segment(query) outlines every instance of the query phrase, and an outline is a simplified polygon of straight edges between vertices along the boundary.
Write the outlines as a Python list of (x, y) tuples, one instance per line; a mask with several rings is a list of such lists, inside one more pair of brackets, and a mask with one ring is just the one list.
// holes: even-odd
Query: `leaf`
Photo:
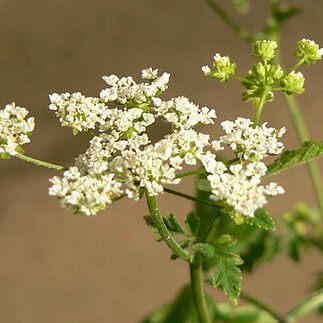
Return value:
[(254, 225), (260, 228), (267, 230), (276, 230), (276, 225), (273, 219), (274, 218), (271, 218), (265, 210), (261, 208), (258, 208), (252, 218), (248, 218), (247, 222), (252, 225)]
[(196, 256), (200, 256), (207, 259), (210, 258), (212, 258), (214, 254), (214, 248), (212, 245), (205, 243), (197, 243), (192, 246), (192, 250), (194, 251), (194, 255)]
[(212, 191), (210, 183), (206, 178), (202, 178), (200, 179), (196, 182), (196, 186), (198, 189), (199, 190), (205, 192), (210, 192)]
[[(149, 314), (141, 323), (194, 323), (198, 322), (195, 312), (193, 300), (190, 286), (186, 286), (181, 289), (172, 302), (165, 305)], [(212, 322), (214, 321), (213, 318), (215, 315), (215, 306), (213, 300), (206, 294), (207, 307), (209, 314), (210, 318), (212, 318)]]
[(242, 277), (240, 268), (238, 266), (242, 264), (242, 260), (239, 256), (235, 254), (221, 253), (216, 252), (216, 269), (215, 273), (212, 278), (212, 282), (214, 286), (221, 286), (224, 292), (234, 304), (237, 304), (238, 300), (241, 290), (241, 281)]
[(195, 212), (190, 212), (187, 216), (185, 222), (185, 223), (190, 233), (194, 236), (198, 231), (199, 226), (200, 222), (200, 218), (197, 216)]
[(285, 22), (291, 18), (299, 14), (303, 11), (301, 8), (297, 7), (292, 7), (288, 8), (280, 8), (274, 11), (274, 16), (277, 22), (281, 24)]
[(173, 213), (169, 213), (166, 217), (165, 219), (164, 217), (164, 222), (170, 232), (174, 233), (178, 233), (183, 234), (184, 232), (184, 231), (176, 217)]
[(300, 148), (294, 150), (290, 150), (286, 151), (277, 159), (273, 163), (268, 166), (267, 174), (273, 174), (290, 167), (297, 166), (310, 160), (318, 156), (323, 153), (323, 141), (316, 142), (311, 140), (311, 141), (304, 142)]
[(242, 271), (251, 272), (257, 264), (258, 264), (262, 261), (266, 261), (270, 260), (275, 256), (276, 256), (281, 249), (279, 237), (270, 232), (266, 231), (258, 231), (256, 236), (253, 240), (246, 244), (244, 251), (240, 254), (242, 259), (243, 259), (243, 263), (241, 267), (240, 267)]
[[(155, 310), (146, 317), (141, 323), (194, 323), (198, 322), (195, 312), (190, 286), (184, 286), (176, 296), (173, 301), (160, 307), (159, 309)], [(212, 322), (237, 323), (273, 323), (277, 322), (267, 313), (251, 305), (235, 307), (229, 304), (219, 303), (215, 305), (211, 297), (207, 293), (206, 295), (207, 306), (211, 323)]]

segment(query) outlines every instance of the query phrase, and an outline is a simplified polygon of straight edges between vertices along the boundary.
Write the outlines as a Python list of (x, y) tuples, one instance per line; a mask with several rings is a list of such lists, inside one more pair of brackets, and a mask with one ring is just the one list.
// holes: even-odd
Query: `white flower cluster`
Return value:
[(104, 125), (106, 119), (108, 115), (108, 110), (104, 103), (101, 103), (99, 99), (91, 97), (86, 97), (78, 92), (72, 94), (68, 93), (64, 93), (60, 95), (56, 93), (50, 94), (50, 103), (49, 109), (55, 111), (57, 116), (58, 116), (62, 126), (67, 126), (73, 128), (75, 133), (82, 131), (87, 131), (91, 129), (95, 129), (97, 125)]
[(214, 109), (210, 109), (206, 107), (201, 108), (188, 100), (186, 97), (178, 97), (164, 102), (154, 100), (157, 107), (158, 114), (162, 116), (177, 129), (189, 129), (200, 124), (213, 124), (213, 120), (217, 117)]
[[(255, 210), (267, 203), (267, 197), (283, 193), (283, 189), (274, 183), (264, 186), (259, 184), (266, 171), (266, 165), (259, 161), (269, 154), (279, 154), (284, 146), (277, 140), (284, 134), (285, 128), (278, 131), (273, 128), (269, 128), (265, 125), (254, 127), (249, 119), (239, 118), (233, 122), (227, 120), (221, 124), (226, 134), (211, 143), (209, 135), (196, 131), (195, 126), (213, 124), (216, 117), (215, 111), (206, 107), (201, 108), (184, 97), (179, 97), (164, 101), (157, 97), (167, 88), (169, 74), (165, 73), (158, 77), (158, 71), (151, 68), (142, 71), (142, 77), (149, 82), (137, 84), (131, 77), (118, 77), (114, 75), (103, 78), (110, 87), (102, 91), (99, 98), (87, 98), (79, 93), (58, 95), (51, 95), (51, 109), (55, 110), (63, 125), (67, 125), (78, 131), (96, 129), (98, 134), (93, 137), (86, 152), (78, 157), (75, 164), (60, 177), (53, 177), (50, 194), (59, 197), (62, 205), (71, 208), (78, 213), (92, 215), (107, 207), (116, 199), (122, 196), (138, 200), (145, 191), (150, 195), (156, 195), (163, 191), (164, 184), (177, 184), (180, 180), (175, 173), (183, 168), (183, 164), (194, 165), (201, 161), (207, 171), (212, 190), (211, 198), (231, 206), (234, 211), (247, 216), (253, 216)], [(171, 126), (171, 133), (155, 143), (151, 142), (145, 130), (158, 119), (163, 117)], [(208, 151), (211, 146), (216, 151), (224, 149), (222, 145), (228, 145), (240, 160), (240, 164), (228, 166), (216, 160), (216, 155)]]
[[(181, 170), (183, 163), (191, 165), (196, 164), (203, 156), (205, 147), (209, 145), (209, 136), (193, 130), (194, 126), (202, 124), (211, 124), (216, 116), (215, 111), (206, 107), (200, 108), (184, 97), (180, 97), (167, 101), (163, 101), (156, 96), (166, 89), (170, 74), (165, 73), (158, 77), (158, 71), (150, 68), (142, 71), (142, 77), (150, 82), (138, 84), (130, 77), (119, 78), (114, 75), (103, 78), (110, 87), (100, 93), (100, 99), (94, 98), (89, 99), (78, 95), (80, 101), (70, 99), (74, 94), (61, 101), (61, 96), (54, 95), (55, 108), (63, 112), (58, 114), (62, 122), (68, 120), (67, 125), (71, 127), (84, 130), (95, 128), (100, 132), (93, 138), (87, 151), (76, 159), (76, 164), (63, 174), (63, 178), (53, 177), (50, 194), (60, 198), (62, 205), (68, 207), (72, 207), (76, 212), (91, 215), (108, 206), (115, 198), (124, 195), (137, 200), (145, 189), (150, 195), (156, 195), (162, 191), (165, 184), (176, 184), (180, 182), (176, 175), (176, 171)], [(159, 116), (171, 124), (172, 132), (152, 145), (145, 131), (149, 125), (154, 123)], [(86, 124), (87, 116), (94, 116), (96, 112), (97, 118), (93, 117), (91, 126)], [(109, 102), (113, 106), (109, 108), (105, 104)], [(86, 122), (78, 127), (82, 121)]]
[(233, 208), (235, 213), (238, 213), (249, 217), (253, 217), (256, 210), (267, 203), (267, 197), (285, 193), (284, 189), (273, 182), (265, 186), (260, 185), (262, 177), (266, 174), (267, 168), (263, 162), (250, 162), (245, 165), (239, 164), (228, 166), (221, 162), (216, 161), (214, 155), (210, 153), (205, 155), (202, 161), (206, 169), (209, 174), (207, 178), (209, 180), (212, 190), (210, 198), (216, 201), (223, 201)]
[(151, 68), (142, 71), (142, 79), (147, 79), (151, 82), (145, 83), (136, 83), (132, 77), (124, 77), (120, 78), (114, 75), (106, 76), (103, 77), (104, 80), (110, 87), (101, 91), (100, 96), (103, 101), (108, 103), (109, 102), (117, 103), (128, 106), (134, 106), (142, 104), (149, 102), (151, 98), (158, 95), (167, 89), (168, 81), (169, 83), (170, 74), (164, 73), (158, 78), (158, 70), (154, 70)]
[(26, 119), (28, 112), (26, 109), (15, 105), (15, 103), (5, 105), (5, 108), (0, 110), (0, 156), (6, 157), (9, 155), (15, 155), (18, 151), (22, 150), (21, 146), (25, 144), (30, 142), (30, 137), (34, 129), (35, 125), (34, 118), (30, 117)]
[(279, 130), (271, 127), (267, 127), (267, 123), (254, 127), (253, 123), (250, 119), (242, 118), (237, 118), (234, 122), (230, 121), (225, 121), (221, 123), (223, 129), (226, 135), (221, 136), (219, 140), (214, 142), (214, 144), (218, 145), (223, 143), (229, 146), (239, 158), (246, 160), (257, 161), (261, 160), (268, 155), (276, 155), (281, 153), (285, 146), (278, 139), (282, 137), (286, 130), (284, 127)]
[(114, 174), (101, 175), (100, 177), (85, 175), (81, 174), (77, 167), (71, 167), (69, 170), (64, 172), (64, 178), (54, 177), (50, 180), (53, 185), (49, 190), (49, 194), (55, 196), (59, 197), (63, 206), (67, 206), (73, 209), (77, 213), (89, 215), (94, 215), (100, 210), (104, 209), (108, 205), (112, 203), (114, 198), (119, 197), (122, 193), (120, 189), (121, 184), (117, 181), (114, 180)]

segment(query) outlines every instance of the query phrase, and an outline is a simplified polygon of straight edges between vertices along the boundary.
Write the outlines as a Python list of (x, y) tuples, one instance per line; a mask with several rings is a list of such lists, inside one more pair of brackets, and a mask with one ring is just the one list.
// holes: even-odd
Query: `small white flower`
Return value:
[(149, 68), (142, 70), (141, 74), (143, 79), (154, 80), (158, 77), (158, 69), (154, 69), (150, 67), (151, 68)]
[(30, 137), (35, 128), (35, 124), (33, 116), (26, 119), (28, 114), (28, 110), (24, 108), (15, 105), (15, 102), (10, 104), (6, 105), (4, 109), (0, 109), (0, 156), (7, 157), (10, 155), (15, 155), (18, 150), (22, 150), (22, 145), (30, 142)]

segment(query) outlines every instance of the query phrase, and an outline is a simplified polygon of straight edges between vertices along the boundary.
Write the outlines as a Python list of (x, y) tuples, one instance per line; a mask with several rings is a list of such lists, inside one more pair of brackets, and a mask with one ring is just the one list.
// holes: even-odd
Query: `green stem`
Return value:
[(202, 174), (206, 171), (205, 170), (206, 169), (202, 168), (196, 170), (185, 172), (180, 173), (175, 176), (177, 178), (182, 178), (187, 176), (196, 175)]
[[(294, 96), (284, 95), (289, 114), (291, 118), (292, 122), (297, 134), (298, 138), (301, 143), (310, 139), (310, 137), (308, 129), (301, 110)], [(309, 160), (307, 164), (308, 171), (311, 179), (314, 191), (317, 201), (321, 216), (323, 216), (323, 185), (322, 178), (317, 162), (314, 160)], [(282, 65), (281, 54), (278, 49), (277, 60), (278, 64)], [(279, 35), (277, 35), (277, 40), (279, 39)]]
[(265, 102), (268, 91), (265, 89), (262, 94), (256, 108), (256, 112), (253, 120), (254, 126), (255, 127), (257, 126), (260, 120), (263, 109)]
[(35, 165), (44, 167), (50, 169), (59, 170), (57, 171), (65, 170), (66, 168), (62, 166), (39, 160), (19, 153), (13, 156), (16, 157), (27, 162), (35, 164)]
[(164, 188), (164, 191), (170, 194), (178, 196), (183, 198), (189, 200), (206, 205), (216, 208), (219, 208), (215, 203), (209, 202), (192, 196), (187, 194), (170, 189), (166, 188)]
[(207, 308), (204, 290), (203, 288), (202, 267), (202, 261), (197, 257), (194, 261), (194, 262), (190, 264), (190, 269), (191, 289), (195, 308), (199, 323), (210, 323), (210, 320), (208, 316)]
[(252, 296), (242, 291), (240, 297), (251, 304), (255, 305), (258, 308), (270, 314), (273, 318), (277, 320), (278, 323), (286, 323), (287, 321), (283, 316), (276, 312), (276, 311)]
[(249, 43), (251, 43), (254, 41), (254, 37), (251, 33), (244, 29), (229, 16), (222, 8), (218, 3), (216, 0), (205, 0), (206, 2), (209, 6), (228, 27), (232, 30), (243, 40)]
[(321, 306), (323, 305), (323, 288), (314, 293), (305, 300), (292, 309), (292, 310), (288, 312), (286, 316), (287, 318), (287, 322), (295, 322), (300, 319), (300, 318), (317, 309)]
[(191, 261), (191, 257), (189, 253), (181, 247), (173, 237), (166, 226), (162, 217), (159, 211), (157, 199), (155, 196), (149, 196), (147, 192), (146, 193), (146, 198), (148, 206), (151, 216), (153, 222), (161, 237), (172, 251), (173, 253), (184, 260), (184, 261), (189, 262)]

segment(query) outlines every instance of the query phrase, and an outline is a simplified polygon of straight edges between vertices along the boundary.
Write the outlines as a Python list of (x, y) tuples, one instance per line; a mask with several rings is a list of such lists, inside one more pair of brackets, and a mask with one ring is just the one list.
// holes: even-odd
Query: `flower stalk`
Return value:
[(24, 155), (24, 154), (17, 153), (13, 156), (27, 162), (34, 164), (38, 166), (44, 167), (50, 169), (56, 170), (58, 171), (62, 171), (66, 169), (64, 166), (59, 165), (48, 162), (47, 162)]
[(208, 316), (205, 294), (203, 286), (202, 269), (202, 261), (200, 257), (196, 257), (190, 265), (191, 290), (197, 316), (200, 323), (210, 323), (209, 314)]
[(172, 251), (176, 255), (180, 258), (187, 262), (191, 262), (191, 255), (179, 245), (172, 235), (169, 231), (164, 222), (159, 210), (157, 198), (154, 196), (149, 196), (146, 191), (146, 197), (148, 208), (151, 216), (155, 227), (158, 231), (162, 239)]

